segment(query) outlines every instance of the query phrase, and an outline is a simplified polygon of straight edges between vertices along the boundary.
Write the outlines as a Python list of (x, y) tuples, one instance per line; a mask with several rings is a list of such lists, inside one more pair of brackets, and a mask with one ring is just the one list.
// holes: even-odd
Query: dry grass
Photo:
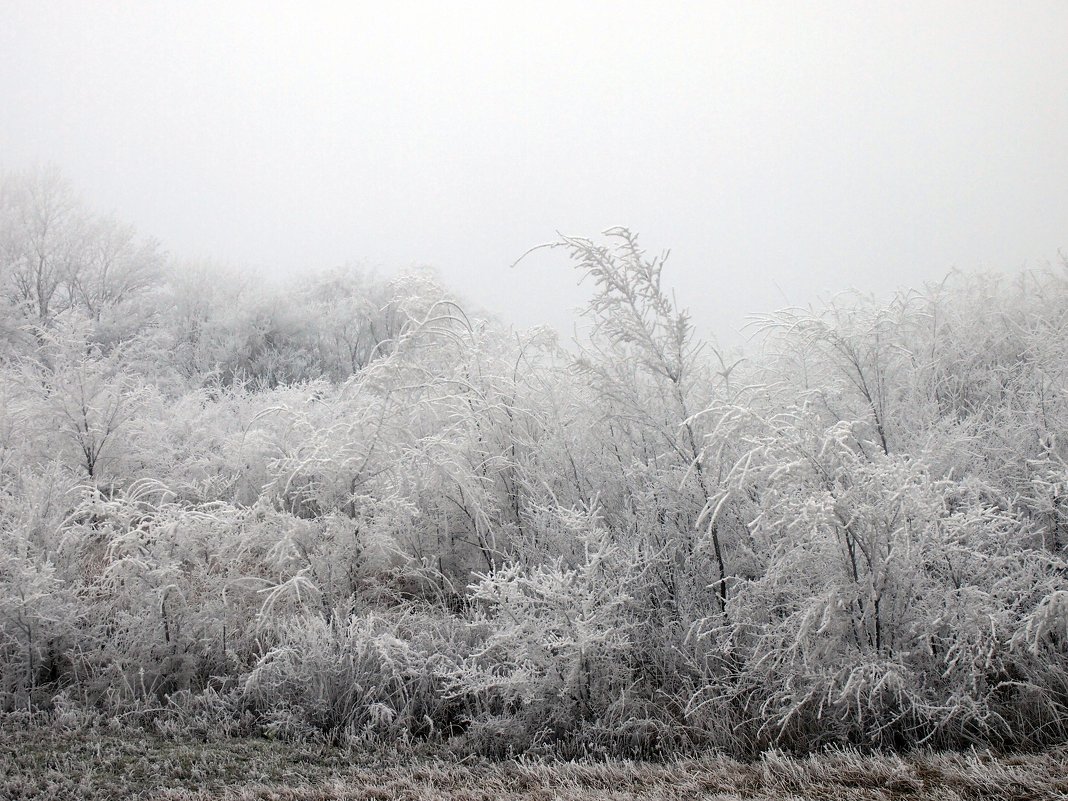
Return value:
[(1068, 748), (1033, 755), (997, 756), (985, 753), (923, 753), (905, 756), (868, 756), (842, 750), (799, 759), (774, 752), (751, 764), (716, 755), (658, 763), (619, 761), (597, 762), (462, 759), (382, 751), (368, 752), (248, 739), (229, 739), (204, 743), (174, 742), (146, 734), (9, 729), (0, 735), (0, 798), (12, 801), (35, 799), (168, 799), (172, 801), (252, 800), (351, 801), (358, 799), (462, 799), (466, 801), (521, 799), (590, 801), (602, 799), (910, 799), (1068, 799)]

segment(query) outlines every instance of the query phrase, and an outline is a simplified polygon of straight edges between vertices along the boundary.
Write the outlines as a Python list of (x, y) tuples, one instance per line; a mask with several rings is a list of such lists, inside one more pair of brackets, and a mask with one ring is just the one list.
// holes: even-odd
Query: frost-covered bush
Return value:
[(881, 303), (854, 294), (814, 310), (787, 310), (761, 319), (760, 351), (734, 357), (703, 341), (665, 283), (666, 257), (646, 255), (631, 232), (613, 228), (603, 241), (564, 236), (557, 245), (593, 285), (587, 331), (569, 347), (545, 329), (519, 333), (469, 315), (425, 272), (386, 281), (344, 270), (281, 289), (196, 269), (167, 271), (113, 303), (59, 281), (43, 317), (23, 302), (13, 320), (0, 320), (0, 708), (53, 711), (59, 721), (138, 720), (165, 734), (265, 731), (273, 736), (403, 741), (447, 739), (457, 751), (654, 755), (713, 746), (738, 753), (836, 744), (1031, 747), (1068, 736), (1068, 282), (1061, 273), (1030, 274), (1014, 282), (964, 275)]
[(457, 691), (473, 709), (476, 726), (491, 726), (503, 716), (520, 720), (530, 743), (558, 739), (581, 731), (586, 724), (600, 719), (609, 707), (627, 693), (631, 680), (631, 625), (625, 608), (631, 601), (625, 589), (632, 575), (625, 555), (607, 541), (607, 534), (588, 513), (557, 510), (558, 524), (573, 536), (581, 553), (572, 566), (561, 557), (545, 564), (510, 563), (480, 577), (472, 589), (472, 601), (479, 611), (477, 619), (491, 632), (484, 646), (459, 667), (454, 676)]
[(337, 738), (389, 741), (444, 737), (465, 723), (448, 691), (448, 665), (463, 658), (471, 642), (466, 630), (449, 619), (420, 610), (401, 610), (384, 615), (335, 608), (328, 617), (308, 614), (291, 619), (279, 631), (276, 644), (264, 653), (243, 680), (243, 696), (262, 721), (266, 732), (278, 736), (301, 736), (311, 733)]
[[(1064, 352), (1033, 343), (1028, 357), (1010, 357), (998, 380), (1000, 399), (954, 409), (948, 420), (944, 403), (949, 375), (963, 388), (995, 353), (954, 365), (945, 362), (938, 343), (971, 335), (982, 349), (992, 322), (1020, 312), (1013, 303), (968, 319), (940, 293), (897, 301), (884, 309), (841, 307), (819, 319), (791, 312), (777, 320), (784, 359), (775, 364), (780, 385), (751, 391), (746, 405), (709, 407), (719, 437), (745, 446), (709, 442), (734, 462), (722, 491), (706, 510), (713, 516), (745, 509), (756, 565), (736, 586), (733, 641), (744, 655), (749, 708), (763, 741), (806, 746), (843, 741), (901, 746), (916, 743), (1025, 745), (1064, 737), (1067, 664), (1061, 638), (1049, 634), (1040, 660), (1023, 631), (1044, 631), (1065, 588), (1065, 555), (1059, 543), (1060, 436), (1043, 433), (1068, 426), (1057, 392), (1040, 403), (1034, 385), (1065, 387)], [(1065, 335), (1059, 306), (1042, 314), (1045, 323), (1018, 318), (1012, 325), (1021, 337)], [(1049, 277), (1049, 292), (1065, 296), (1063, 283)], [(1027, 481), (1039, 465), (1046, 478)]]

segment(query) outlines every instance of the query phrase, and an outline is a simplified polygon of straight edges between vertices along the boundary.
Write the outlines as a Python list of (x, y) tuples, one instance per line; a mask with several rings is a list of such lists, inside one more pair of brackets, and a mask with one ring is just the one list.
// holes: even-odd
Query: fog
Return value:
[(592, 235), (614, 224), (631, 227), (650, 250), (672, 249), (666, 277), (703, 331), (733, 342), (748, 313), (810, 302), (851, 286), (877, 292), (939, 279), (953, 268), (1015, 270), (1053, 262), (1068, 244), (1068, 6), (1062, 3), (726, 4), (424, 4), (106, 3), (0, 3), (0, 169), (47, 161), (59, 165), (87, 199), (160, 238), (175, 257), (209, 257), (277, 276), (353, 262), (381, 270), (428, 264), (474, 304), (522, 327), (547, 322), (567, 331), (586, 293), (560, 254), (546, 251), (509, 269), (527, 248), (564, 234)]

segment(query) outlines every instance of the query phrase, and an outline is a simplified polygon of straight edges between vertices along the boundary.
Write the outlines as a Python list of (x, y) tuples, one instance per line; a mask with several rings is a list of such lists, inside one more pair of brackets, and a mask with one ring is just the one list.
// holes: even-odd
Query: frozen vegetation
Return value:
[[(178, 265), (127, 225), (91, 214), (54, 172), (7, 173), (0, 184), (0, 706), (9, 743), (27, 718), (73, 731), (146, 729), (161, 742), (196, 742), (228, 735), (293, 740), (293, 748), (423, 749), (476, 759), (521, 755), (676, 760), (711, 749), (756, 763), (691, 763), (750, 777), (757, 798), (770, 770), (784, 793), (824, 769), (783, 756), (820, 748), (1024, 751), (1062, 746), (1068, 727), (1068, 274), (1060, 267), (1006, 278), (961, 275), (881, 301), (847, 294), (818, 309), (790, 309), (756, 319), (754, 345), (744, 358), (704, 341), (668, 290), (670, 269), (626, 230), (556, 242), (561, 271), (577, 270), (591, 285), (587, 338), (563, 344), (548, 330), (519, 331), (468, 315), (429, 274), (384, 279), (342, 269), (273, 288), (210, 266)], [(982, 771), (972, 757), (873, 758), (867, 763), (912, 787), (945, 758), (974, 778)], [(533, 763), (476, 764), (505, 787), (543, 769)], [(568, 797), (583, 798), (586, 777), (631, 769), (612, 761), (602, 768), (566, 768)], [(845, 767), (867, 760), (854, 751), (827, 758)]]
[(1062, 799), (1068, 796), (1068, 780), (1063, 767), (1068, 755), (1064, 749), (1007, 757), (982, 752), (869, 755), (843, 749), (802, 757), (773, 750), (746, 762), (714, 754), (642, 762), (612, 759), (570, 762), (532, 757), (497, 760), (426, 753), (416, 757), (385, 748), (332, 747), (304, 742), (280, 743), (259, 738), (210, 741), (175, 741), (153, 735), (132, 737), (96, 730), (71, 731), (63, 728), (45, 733), (14, 730), (0, 737), (0, 796), (7, 801), (124, 801), (133, 798), (173, 801), (461, 801), (626, 801), (641, 799), (669, 801), (782, 801), (786, 799), (827, 799), (835, 801), (996, 801)]

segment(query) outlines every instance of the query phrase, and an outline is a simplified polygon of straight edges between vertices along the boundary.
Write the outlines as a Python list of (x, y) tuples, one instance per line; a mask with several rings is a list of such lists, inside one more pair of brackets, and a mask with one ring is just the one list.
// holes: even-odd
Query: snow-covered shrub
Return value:
[(617, 701), (625, 700), (634, 681), (632, 625), (626, 610), (632, 601), (626, 589), (635, 576), (632, 556), (611, 543), (592, 510), (559, 510), (555, 510), (556, 525), (571, 535), (579, 555), (572, 561), (561, 557), (544, 564), (509, 563), (480, 577), (472, 589), (472, 599), (478, 611), (475, 622), (490, 632), (483, 648), (459, 665), (453, 676), (455, 691), (472, 711), (472, 737), (478, 737), (481, 730), (496, 731), (504, 718), (518, 721), (527, 745), (579, 737), (592, 725), (602, 723)]
[(464, 657), (470, 638), (464, 627), (443, 617), (414, 609), (383, 614), (336, 609), (327, 617), (309, 614), (292, 618), (280, 629), (276, 644), (262, 655), (244, 679), (243, 696), (260, 717), (267, 732), (285, 736), (312, 730), (335, 738), (402, 740), (445, 736), (463, 723), (456, 703), (445, 693), (447, 665)]

